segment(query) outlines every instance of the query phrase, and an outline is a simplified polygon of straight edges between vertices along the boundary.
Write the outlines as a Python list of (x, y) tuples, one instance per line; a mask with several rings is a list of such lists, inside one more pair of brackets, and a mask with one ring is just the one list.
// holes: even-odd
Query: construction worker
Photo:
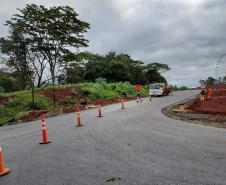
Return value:
[(200, 93), (200, 104), (202, 100), (203, 101), (206, 99), (207, 91), (206, 89), (202, 89)]
[(209, 86), (207, 89), (207, 100), (210, 101), (212, 94), (212, 90)]
[(137, 92), (137, 104), (139, 101), (142, 102), (141, 95), (141, 93), (139, 89)]

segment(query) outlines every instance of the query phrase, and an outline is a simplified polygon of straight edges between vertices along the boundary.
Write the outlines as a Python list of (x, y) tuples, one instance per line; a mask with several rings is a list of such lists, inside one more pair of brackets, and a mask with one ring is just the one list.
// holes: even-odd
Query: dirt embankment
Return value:
[(217, 127), (226, 128), (226, 84), (222, 84), (212, 87), (213, 93), (212, 97), (210, 101), (204, 100), (205, 101), (200, 101), (199, 96), (193, 97), (189, 99), (183, 101), (170, 106), (163, 109), (163, 113), (172, 118), (190, 122), (198, 124), (207, 125)]
[(200, 113), (216, 115), (225, 115), (226, 117), (226, 84), (222, 84), (220, 85), (215, 86), (211, 89), (213, 90), (213, 94), (211, 100), (209, 101), (200, 101), (198, 97), (196, 100), (188, 109), (194, 111), (192, 112)]
[[(42, 113), (46, 113), (46, 117), (56, 116), (57, 115), (75, 112), (88, 109), (91, 108), (95, 108), (99, 106), (103, 106), (121, 102), (121, 98), (120, 97), (116, 97), (111, 99), (106, 99), (102, 98), (94, 101), (87, 101), (89, 102), (84, 104), (80, 101), (83, 100), (87, 100), (88, 96), (82, 93), (79, 88), (57, 88), (56, 90), (55, 88), (56, 105), (56, 109), (54, 110), (49, 111), (45, 110), (32, 110), (21, 116), (17, 118), (13, 118), (9, 120), (9, 124), (13, 124), (19, 122), (25, 122), (34, 120), (40, 117)], [(36, 94), (43, 95), (49, 100), (47, 101), (53, 102), (54, 92), (52, 89), (47, 89), (45, 90), (38, 90), (34, 93)], [(6, 104), (12, 99), (16, 96), (14, 94), (13, 96), (3, 97), (5, 98), (0, 98), (0, 105), (2, 105)], [(64, 104), (59, 104), (59, 100), (63, 100), (67, 98), (69, 98), (75, 100), (73, 104), (68, 104), (70, 105)], [(136, 96), (126, 96), (128, 97), (124, 97), (125, 101), (136, 99)]]

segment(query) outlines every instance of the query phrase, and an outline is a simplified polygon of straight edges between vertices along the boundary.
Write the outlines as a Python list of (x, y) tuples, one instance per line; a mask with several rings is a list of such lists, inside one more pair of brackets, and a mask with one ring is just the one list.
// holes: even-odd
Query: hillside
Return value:
[[(132, 86), (129, 82), (107, 83), (105, 81), (101, 81), (96, 83), (86, 83), (74, 84), (60, 85), (55, 87), (56, 103), (56, 108), (55, 112), (65, 113), (77, 111), (77, 108), (84, 109), (86, 105), (99, 105), (99, 104), (103, 105), (115, 103), (120, 101), (121, 97), (123, 97), (127, 99), (131, 99), (135, 97), (136, 93), (133, 84)], [(1, 93), (0, 98), (0, 125), (3, 125), (9, 122), (22, 121), (29, 121), (34, 119), (40, 116), (44, 112), (50, 112), (54, 110), (53, 102), (54, 92), (51, 86), (47, 86), (49, 87), (36, 89), (34, 98), (35, 100), (34, 107), (32, 110), (32, 97), (31, 90), (21, 91), (10, 93)], [(148, 86), (144, 86), (142, 90), (142, 95), (148, 95)]]

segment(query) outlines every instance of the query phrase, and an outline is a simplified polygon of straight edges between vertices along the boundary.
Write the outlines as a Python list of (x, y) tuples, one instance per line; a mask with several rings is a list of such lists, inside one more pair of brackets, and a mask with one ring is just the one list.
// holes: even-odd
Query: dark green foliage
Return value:
[[(68, 6), (60, 6), (47, 8), (41, 5), (41, 6), (31, 4), (22, 9), (18, 9), (19, 13), (14, 15), (6, 24), (9, 28), (10, 35), (6, 38), (2, 38), (0, 41), (1, 51), (6, 57), (6, 65), (13, 69), (19, 80), (23, 89), (33, 86), (33, 82), (36, 78), (38, 82), (37, 86), (39, 87), (43, 84), (42, 79), (45, 69), (49, 69), (50, 74), (53, 86), (53, 100), (55, 108), (56, 99), (54, 87), (56, 79), (56, 73), (60, 67), (67, 66), (69, 61), (71, 61), (73, 55), (72, 50), (88, 46), (88, 41), (84, 37), (84, 33), (90, 28), (88, 23), (78, 19), (78, 15), (74, 10), (74, 9)], [(74, 68), (72, 71), (69, 67), (67, 74), (72, 74), (67, 76), (66, 80), (70, 82), (74, 81), (76, 82), (80, 82), (82, 78), (80, 78), (79, 70), (74, 64)]]
[(0, 71), (0, 92), (2, 93), (6, 92), (10, 92), (20, 90), (20, 82), (19, 84), (18, 78), (17, 80), (14, 76), (14, 74), (10, 73), (8, 73)]
[(207, 93), (206, 89), (202, 89), (200, 93), (202, 95), (206, 95)]
[(202, 85), (208, 85), (209, 86), (214, 85), (215, 82), (218, 82), (218, 80), (212, 77), (209, 77), (205, 80), (201, 80), (198, 82)]
[(188, 90), (188, 87), (184, 86), (179, 87), (175, 85), (175, 86), (172, 87), (173, 92), (174, 91), (183, 90)]
[[(0, 124), (8, 120), (19, 116), (31, 110), (32, 107), (31, 94), (26, 94), (22, 93), (24, 94), (18, 95), (7, 103), (6, 105), (0, 105)], [(42, 109), (49, 110), (53, 108), (53, 106), (45, 97), (40, 95), (36, 95), (35, 98), (35, 106), (34, 108), (38, 110)]]
[[(23, 94), (16, 96), (14, 99), (10, 100), (8, 104), (6, 105), (9, 107), (16, 107), (20, 109), (21, 110), (28, 111), (32, 109), (32, 105), (31, 96), (30, 94)], [(39, 95), (35, 95), (35, 108), (36, 106), (37, 110), (44, 109), (51, 109), (52, 107), (51, 103), (49, 103), (47, 99), (43, 96)]]
[(128, 54), (117, 54), (114, 52), (110, 52), (105, 55), (97, 55), (92, 53), (86, 52), (82, 52), (70, 58), (76, 60), (76, 64), (75, 62), (66, 67), (63, 71), (60, 77), (60, 82), (64, 84), (65, 83), (76, 83), (86, 81), (90, 81), (95, 82), (95, 80), (99, 78), (103, 78), (110, 82), (123, 82), (128, 81), (133, 84), (145, 84), (149, 83), (160, 82), (165, 83), (166, 79), (160, 74), (161, 71), (165, 71), (170, 69), (167, 64), (154, 63), (146, 65), (141, 61), (135, 60), (131, 58)]
[(169, 66), (166, 64), (156, 63), (152, 63), (145, 66), (146, 71), (147, 70), (146, 74), (146, 78), (149, 84), (150, 83), (167, 83), (166, 79), (162, 76), (161, 77), (160, 71), (165, 71), (170, 70)]
[(23, 30), (20, 26), (16, 24), (17, 25), (11, 25), (10, 28), (10, 33), (9, 37), (5, 38), (0, 38), (0, 48), (1, 52), (3, 55), (3, 61), (5, 65), (12, 69), (13, 73), (14, 71), (14, 75), (18, 80), (18, 84), (20, 85), (20, 89), (24, 89), (28, 86), (30, 85), (30, 81), (32, 73), (29, 65), (27, 45), (22, 32)]

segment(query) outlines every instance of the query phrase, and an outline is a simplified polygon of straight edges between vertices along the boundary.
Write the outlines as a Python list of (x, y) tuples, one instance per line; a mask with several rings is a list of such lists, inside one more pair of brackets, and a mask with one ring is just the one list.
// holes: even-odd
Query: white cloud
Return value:
[[(226, 53), (226, 36), (225, 32), (226, 28), (226, 1), (224, 0), (106, 0), (56, 0), (52, 1), (38, 0), (19, 0), (15, 2), (14, 0), (1, 0), (0, 15), (1, 17), (0, 24), (2, 24), (12, 16), (16, 12), (16, 8), (22, 8), (28, 3), (42, 4), (48, 6), (68, 5), (74, 8), (79, 14), (81, 19), (91, 23), (91, 30), (87, 33), (87, 37), (90, 41), (90, 46), (88, 50), (103, 54), (113, 49), (118, 52), (125, 52), (138, 59), (148, 62), (160, 62), (169, 64), (172, 70), (165, 74), (171, 83), (182, 85), (192, 85), (197, 84), (199, 80), (215, 74), (216, 68), (216, 61), (221, 54)], [(6, 35), (7, 31), (6, 27), (0, 27), (0, 31), (2, 36)]]

